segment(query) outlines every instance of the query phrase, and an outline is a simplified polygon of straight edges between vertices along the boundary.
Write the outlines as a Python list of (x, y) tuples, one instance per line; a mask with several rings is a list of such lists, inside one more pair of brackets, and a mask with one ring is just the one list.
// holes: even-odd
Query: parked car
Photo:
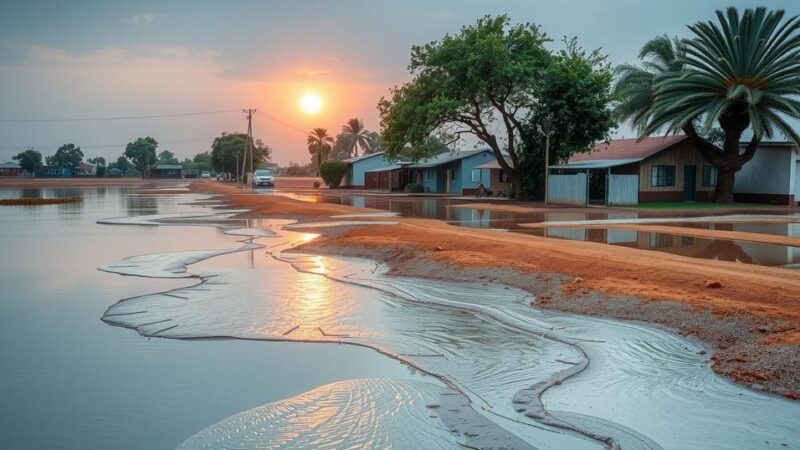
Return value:
[(211, 177), (211, 173), (208, 171), (203, 171), (201, 174), (201, 178), (206, 179), (210, 179)]
[(274, 176), (271, 170), (260, 169), (262, 170), (256, 170), (254, 174), (254, 178), (256, 186), (274, 186)]

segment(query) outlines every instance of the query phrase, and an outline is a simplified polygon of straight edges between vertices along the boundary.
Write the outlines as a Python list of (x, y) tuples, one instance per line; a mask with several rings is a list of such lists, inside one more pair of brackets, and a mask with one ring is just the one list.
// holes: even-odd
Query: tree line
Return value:
[[(90, 158), (86, 161), (96, 167), (96, 176), (105, 176), (109, 170), (117, 169), (122, 176), (143, 176), (151, 167), (162, 164), (180, 165), (183, 169), (206, 170), (214, 170), (235, 175), (241, 170), (248, 138), (245, 133), (237, 133), (224, 132), (212, 142), (211, 150), (195, 154), (193, 158), (185, 158), (182, 162), (169, 150), (158, 151), (158, 141), (151, 137), (141, 137), (127, 144), (122, 154), (115, 160), (109, 163), (101, 156)], [(44, 165), (61, 168), (69, 168), (74, 174), (83, 161), (85, 155), (79, 147), (71, 143), (62, 145), (54, 154), (44, 158)], [(42, 154), (33, 148), (28, 148), (13, 157), (25, 172), (35, 175), (43, 165)], [(253, 154), (254, 163), (257, 169), (270, 162), (272, 149), (259, 139), (249, 139)]]

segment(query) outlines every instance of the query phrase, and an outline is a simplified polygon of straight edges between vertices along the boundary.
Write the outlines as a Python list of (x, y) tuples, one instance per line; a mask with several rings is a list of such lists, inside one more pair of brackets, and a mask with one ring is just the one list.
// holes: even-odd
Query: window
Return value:
[(707, 187), (716, 186), (717, 182), (718, 175), (718, 171), (717, 167), (711, 166), (703, 166), (703, 186)]
[(481, 177), (480, 176), (480, 169), (473, 169), (471, 172), (471, 181), (474, 182), (479, 182)]
[(652, 167), (651, 176), (651, 186), (656, 187), (675, 186), (675, 166), (657, 165)]
[(430, 170), (426, 170), (425, 172), (427, 181), (432, 179), (432, 171)]
[(502, 170), (501, 170), (499, 174), (499, 181), (502, 182), (509, 182), (510, 179), (508, 174), (506, 171)]

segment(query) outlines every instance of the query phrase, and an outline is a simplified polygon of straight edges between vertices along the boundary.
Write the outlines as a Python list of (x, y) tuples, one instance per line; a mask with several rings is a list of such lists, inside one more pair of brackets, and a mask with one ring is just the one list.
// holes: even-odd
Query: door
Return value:
[(695, 201), (696, 185), (696, 166), (692, 165), (684, 165), (683, 190), (683, 200), (687, 202), (691, 202)]
[(447, 169), (445, 175), (445, 191), (446, 193), (450, 193), (451, 189), (451, 181), (452, 173), (451, 169)]
[(795, 165), (794, 184), (794, 202), (800, 202), (800, 160), (795, 162), (796, 166)]

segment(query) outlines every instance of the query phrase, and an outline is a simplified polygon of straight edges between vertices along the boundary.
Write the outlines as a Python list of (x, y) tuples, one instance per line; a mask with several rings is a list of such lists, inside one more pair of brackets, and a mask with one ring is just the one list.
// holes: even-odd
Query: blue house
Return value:
[(366, 176), (367, 172), (373, 172), (377, 169), (385, 168), (394, 165), (397, 161), (387, 159), (382, 151), (374, 153), (344, 160), (343, 161), (348, 164), (348, 169), (344, 179), (342, 185), (353, 188), (366, 188)]
[(483, 182), (485, 187), (491, 188), (491, 179), (484, 174), (484, 169), (477, 167), (495, 160), (494, 152), (489, 149), (463, 151), (456, 153), (444, 153), (408, 166), (409, 174), (409, 182), (422, 184), (425, 192), (434, 193), (470, 195), (475, 193), (479, 183)]

